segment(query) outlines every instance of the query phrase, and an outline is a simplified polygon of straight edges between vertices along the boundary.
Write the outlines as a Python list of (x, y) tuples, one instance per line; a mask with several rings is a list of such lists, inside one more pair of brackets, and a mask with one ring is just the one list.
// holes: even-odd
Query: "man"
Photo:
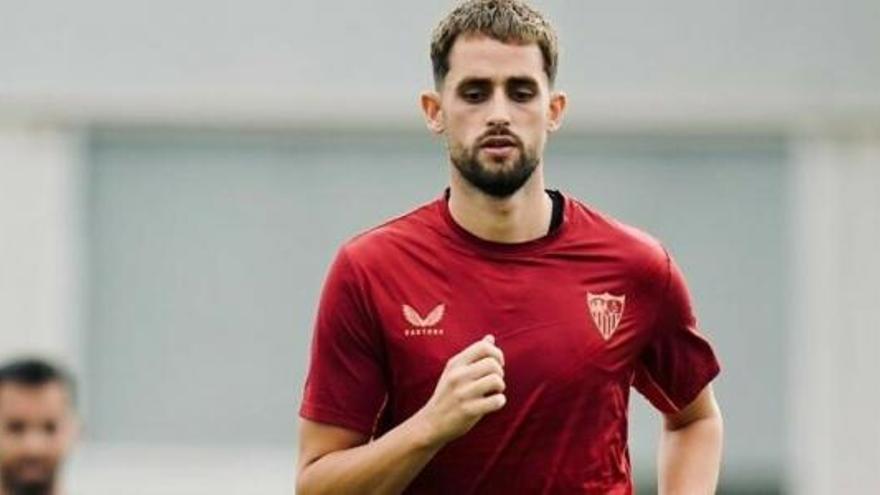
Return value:
[(556, 191), (544, 190), (542, 155), (548, 133), (560, 128), (567, 96), (552, 89), (557, 65), (557, 39), (550, 25), (539, 13), (517, 0), (470, 0), (457, 8), (435, 29), (431, 49), (436, 87), (420, 97), (429, 130), (446, 137), (450, 161), (450, 187), (440, 199), (354, 238), (341, 248), (325, 283), (314, 332), (310, 367), (301, 408), (298, 494), (370, 494), (633, 494), (627, 442), (627, 409), (631, 385), (640, 390), (665, 416), (658, 464), (661, 494), (705, 494), (714, 492), (721, 458), (722, 420), (709, 383), (720, 370), (710, 345), (698, 334), (683, 276), (660, 243)]
[(24, 359), (10, 362), (0, 367), (0, 495), (56, 495), (61, 494), (57, 479), (61, 464), (72, 445), (77, 433), (77, 424), (72, 404), (74, 392), (72, 379), (63, 371), (46, 362), (35, 359)]

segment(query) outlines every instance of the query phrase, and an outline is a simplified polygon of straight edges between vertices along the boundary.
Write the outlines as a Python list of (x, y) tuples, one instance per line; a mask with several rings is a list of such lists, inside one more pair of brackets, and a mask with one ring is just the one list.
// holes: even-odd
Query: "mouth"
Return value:
[(513, 137), (507, 136), (492, 136), (482, 140), (480, 147), (487, 148), (508, 147), (512, 146), (516, 146), (517, 142)]
[(480, 144), (480, 149), (493, 157), (505, 157), (517, 149), (517, 141), (511, 137), (503, 136), (494, 136), (484, 139)]
[(30, 481), (42, 481), (52, 474), (52, 468), (48, 463), (41, 461), (28, 461), (20, 463), (16, 467), (16, 474), (20, 479)]

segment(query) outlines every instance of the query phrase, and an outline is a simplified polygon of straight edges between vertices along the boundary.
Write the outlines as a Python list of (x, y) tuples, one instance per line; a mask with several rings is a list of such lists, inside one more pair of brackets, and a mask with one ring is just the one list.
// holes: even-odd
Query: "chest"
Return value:
[(377, 320), (385, 339), (392, 394), (395, 400), (413, 408), (427, 400), (448, 359), (487, 334), (493, 334), (505, 357), (505, 378), (510, 394), (526, 396), (537, 387), (581, 381), (598, 384), (625, 379), (649, 335), (657, 302), (650, 285), (633, 276), (629, 266), (582, 257), (534, 257), (514, 260), (452, 260), (442, 264), (401, 262), (396, 269), (384, 275), (372, 294)]

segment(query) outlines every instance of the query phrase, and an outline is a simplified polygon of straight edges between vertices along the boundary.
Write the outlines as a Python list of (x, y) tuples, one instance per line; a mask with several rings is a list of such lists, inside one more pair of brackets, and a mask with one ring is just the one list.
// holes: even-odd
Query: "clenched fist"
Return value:
[(444, 444), (466, 433), (485, 415), (500, 409), (506, 404), (504, 376), (504, 357), (502, 352), (494, 343), (494, 336), (488, 335), (448, 360), (432, 396), (425, 405), (417, 414), (427, 426), (431, 443)]

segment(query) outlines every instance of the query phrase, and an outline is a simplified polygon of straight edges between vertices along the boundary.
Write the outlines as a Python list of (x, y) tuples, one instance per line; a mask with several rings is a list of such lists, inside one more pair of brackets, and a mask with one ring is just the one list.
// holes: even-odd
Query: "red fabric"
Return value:
[(325, 283), (313, 336), (310, 367), (300, 413), (305, 418), (378, 436), (412, 415), (428, 400), (448, 358), (490, 332), (504, 353), (507, 406), (483, 418), (469, 433), (445, 446), (408, 487), (407, 494), (537, 493), (552, 494), (629, 494), (633, 491), (627, 441), (627, 415), (630, 386), (636, 386), (657, 408), (668, 413), (688, 405), (719, 372), (719, 364), (709, 344), (698, 332), (683, 277), (659, 242), (566, 196), (563, 223), (555, 232), (538, 240), (513, 245), (488, 242), (475, 237), (454, 222), (443, 198), (354, 238), (340, 250)]

